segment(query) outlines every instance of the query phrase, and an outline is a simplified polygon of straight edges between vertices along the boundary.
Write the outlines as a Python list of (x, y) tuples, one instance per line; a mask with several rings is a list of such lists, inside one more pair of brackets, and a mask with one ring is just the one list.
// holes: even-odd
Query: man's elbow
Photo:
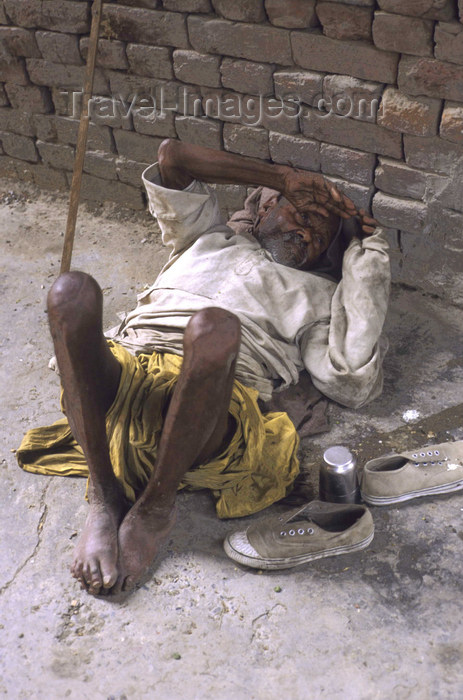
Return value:
[(161, 143), (158, 148), (158, 160), (160, 169), (167, 168), (169, 169), (176, 166), (176, 156), (177, 146), (179, 142), (174, 139), (166, 138)]

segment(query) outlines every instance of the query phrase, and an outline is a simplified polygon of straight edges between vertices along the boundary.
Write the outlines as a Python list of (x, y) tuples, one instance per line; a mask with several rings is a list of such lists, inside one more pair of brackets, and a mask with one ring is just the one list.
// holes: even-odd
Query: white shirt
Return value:
[(138, 297), (137, 306), (110, 335), (133, 353), (158, 351), (183, 354), (183, 333), (192, 314), (206, 307), (215, 306), (229, 310), (240, 318), (242, 329), (242, 339), (235, 377), (244, 384), (256, 388), (264, 400), (269, 399), (273, 390), (297, 382), (299, 372), (306, 368), (317, 388), (329, 397), (345, 405), (356, 407), (376, 397), (382, 389), (382, 360), (385, 344), (379, 342), (386, 313), (390, 282), (390, 273), (387, 243), (381, 230), (361, 241), (354, 238), (343, 257), (343, 279), (339, 284), (311, 272), (297, 270), (275, 262), (252, 235), (237, 234), (222, 221), (215, 193), (204, 183), (193, 181), (185, 190), (170, 190), (161, 186), (156, 163), (143, 173), (143, 181), (147, 191), (150, 211), (159, 223), (164, 244), (170, 248), (169, 260), (152, 286)]

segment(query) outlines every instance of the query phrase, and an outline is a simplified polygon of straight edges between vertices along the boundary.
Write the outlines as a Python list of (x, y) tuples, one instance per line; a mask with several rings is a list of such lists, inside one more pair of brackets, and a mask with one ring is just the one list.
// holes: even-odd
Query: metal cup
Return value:
[(356, 465), (354, 457), (348, 449), (342, 446), (334, 446), (329, 448), (324, 452), (323, 463), (321, 466), (319, 476), (319, 494), (320, 500), (329, 502), (342, 503), (355, 503), (360, 501), (360, 492)]

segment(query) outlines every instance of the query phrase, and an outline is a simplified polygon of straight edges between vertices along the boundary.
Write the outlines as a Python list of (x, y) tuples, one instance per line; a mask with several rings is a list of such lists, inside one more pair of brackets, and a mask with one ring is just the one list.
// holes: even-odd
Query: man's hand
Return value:
[(362, 230), (365, 235), (369, 235), (373, 234), (376, 228), (379, 224), (374, 218), (369, 216), (364, 209), (360, 209), (358, 213), (358, 217)]
[(345, 219), (355, 216), (359, 213), (351, 200), (337, 189), (335, 185), (319, 174), (293, 168), (288, 168), (285, 174), (282, 194), (301, 212), (314, 212), (327, 217), (329, 212), (336, 214)]

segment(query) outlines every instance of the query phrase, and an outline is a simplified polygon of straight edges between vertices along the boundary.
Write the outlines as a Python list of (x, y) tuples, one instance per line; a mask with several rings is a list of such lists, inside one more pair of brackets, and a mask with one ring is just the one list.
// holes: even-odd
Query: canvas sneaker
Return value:
[(388, 505), (401, 502), (420, 497), (447, 493), (463, 489), (463, 440), (424, 447), (409, 452), (388, 455), (374, 459), (366, 463), (363, 472), (361, 482), (361, 492), (363, 500), (369, 504), (376, 505)]
[(244, 531), (240, 531), (229, 534), (224, 542), (224, 548), (227, 555), (238, 563), (260, 569), (288, 569), (318, 559), (361, 550), (369, 545), (374, 535), (374, 526), (371, 514), (364, 505), (338, 504), (317, 501), (313, 501), (284, 514), (266, 517), (255, 522)]

